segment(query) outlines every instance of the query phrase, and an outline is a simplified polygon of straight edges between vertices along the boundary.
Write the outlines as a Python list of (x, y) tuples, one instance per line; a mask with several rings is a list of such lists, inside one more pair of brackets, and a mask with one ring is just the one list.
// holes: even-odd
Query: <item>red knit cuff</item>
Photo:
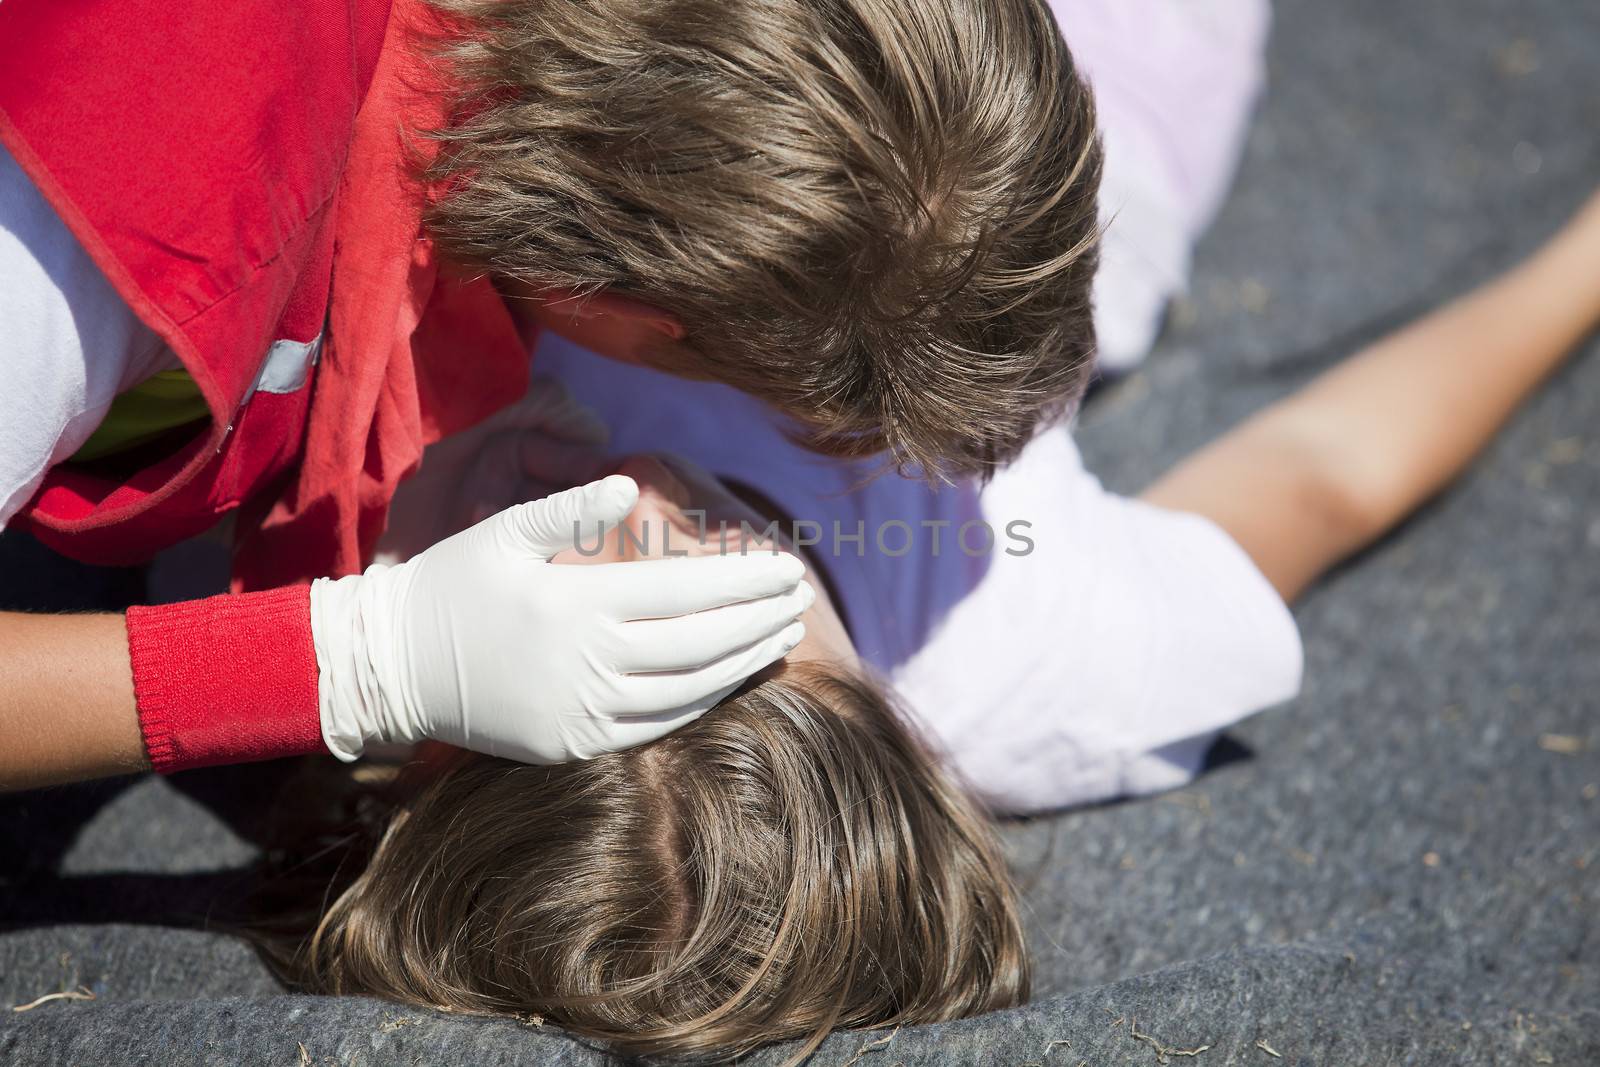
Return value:
[(309, 585), (298, 585), (270, 591), (129, 609), (126, 618), (135, 694), (144, 743), (154, 770), (163, 773), (221, 764), (245, 762), (325, 751), (318, 700), (318, 670), (310, 623)]

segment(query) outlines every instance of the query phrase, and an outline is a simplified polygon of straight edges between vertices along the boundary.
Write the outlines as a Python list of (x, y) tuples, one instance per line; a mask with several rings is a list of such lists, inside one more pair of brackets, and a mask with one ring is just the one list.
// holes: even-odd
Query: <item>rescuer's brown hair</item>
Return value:
[(719, 380), (767, 400), (797, 418), (799, 438), (824, 454), (856, 456), (887, 452), (898, 465), (931, 475), (984, 472), (1016, 455), (1040, 426), (1072, 408), (1090, 377), (1094, 345), (1090, 298), (1097, 236), (1096, 200), (1101, 164), (1093, 104), (1043, 0), (437, 0), (462, 27), (444, 53), (460, 90), (431, 176), (443, 192), (428, 219), (430, 231), (453, 258), (474, 268), (563, 291), (623, 293), (670, 310), (685, 323), (696, 365), (664, 368)]

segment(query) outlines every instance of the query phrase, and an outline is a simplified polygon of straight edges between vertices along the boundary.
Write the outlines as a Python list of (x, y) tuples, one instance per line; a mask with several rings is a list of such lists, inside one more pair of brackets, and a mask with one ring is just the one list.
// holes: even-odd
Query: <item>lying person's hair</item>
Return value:
[(986, 471), (1014, 457), (1040, 426), (1072, 409), (1090, 377), (1094, 343), (1091, 309), (1101, 157), (1092, 103), (1044, 0), (436, 0), (470, 28), (448, 53), (462, 88), (432, 177), (444, 193), (428, 221), (434, 238), (460, 263), (541, 287), (578, 292), (614, 291), (669, 309), (682, 320), (701, 361), (684, 373), (717, 379), (762, 398), (799, 419), (806, 444), (837, 457), (889, 453), (903, 467), (948, 474)]
[(397, 812), (366, 868), (334, 902), (291, 964), (303, 986), (332, 993), (373, 995), (465, 1012), (537, 1016), (628, 1053), (721, 1058), (776, 1041), (801, 1038), (809, 1051), (833, 1029), (945, 1020), (1015, 1005), (1027, 996), (1028, 973), (1014, 892), (990, 824), (905, 727), (877, 687), (847, 674), (801, 665), (748, 687), (683, 730), (641, 748), (558, 766), (531, 766), (467, 754)]

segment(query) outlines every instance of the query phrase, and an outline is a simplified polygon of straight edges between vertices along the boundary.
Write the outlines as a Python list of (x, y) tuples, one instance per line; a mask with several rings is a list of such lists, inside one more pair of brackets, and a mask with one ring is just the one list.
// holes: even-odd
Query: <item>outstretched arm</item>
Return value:
[(1181, 462), (1141, 495), (1152, 504), (1205, 515), (1223, 527), (1246, 551), (1287, 601), (1336, 563), (1375, 540), (1454, 479), (1533, 390), (1600, 321), (1600, 199), (1598, 194), (1548, 243), (1510, 272), (1355, 355)]

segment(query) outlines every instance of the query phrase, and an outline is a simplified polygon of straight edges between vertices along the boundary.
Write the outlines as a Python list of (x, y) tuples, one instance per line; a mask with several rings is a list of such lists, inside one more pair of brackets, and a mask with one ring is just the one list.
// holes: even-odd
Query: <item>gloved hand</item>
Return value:
[(560, 549), (595, 544), (600, 526), (614, 527), (635, 507), (639, 489), (630, 477), (614, 476), (540, 500), (515, 505), (395, 566), (374, 565), (361, 575), (315, 582), (310, 598), (324, 739), (340, 759), (355, 759), (368, 741), (438, 740), (492, 755), (540, 764), (585, 758), (657, 739), (698, 716), (755, 672), (793, 648), (805, 631), (796, 618), (814, 598), (797, 557), (770, 553), (673, 559), (580, 567), (547, 562)]

